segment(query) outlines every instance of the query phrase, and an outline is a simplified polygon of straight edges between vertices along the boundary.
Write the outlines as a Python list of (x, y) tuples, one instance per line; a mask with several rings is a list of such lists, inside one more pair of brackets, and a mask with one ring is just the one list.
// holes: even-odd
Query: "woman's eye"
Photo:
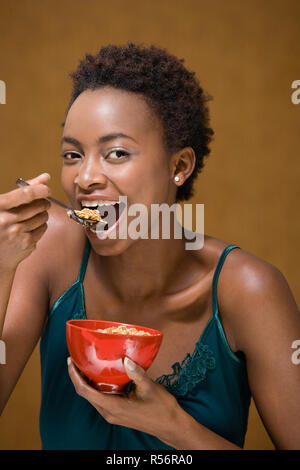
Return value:
[(64, 159), (69, 161), (72, 160), (77, 159), (75, 158), (80, 158), (80, 155), (74, 152), (66, 152), (61, 155)]
[(115, 160), (120, 160), (126, 158), (129, 154), (129, 153), (123, 150), (117, 149), (119, 150), (114, 150), (108, 153), (107, 157), (108, 157)]
[[(129, 154), (129, 153), (125, 151), (120, 149), (116, 149), (116, 150), (111, 151), (107, 154), (106, 158), (108, 158), (112, 160), (124, 160)], [(65, 152), (61, 154), (61, 155), (64, 160), (69, 162), (77, 160), (81, 158), (81, 155), (77, 153), (73, 152)]]

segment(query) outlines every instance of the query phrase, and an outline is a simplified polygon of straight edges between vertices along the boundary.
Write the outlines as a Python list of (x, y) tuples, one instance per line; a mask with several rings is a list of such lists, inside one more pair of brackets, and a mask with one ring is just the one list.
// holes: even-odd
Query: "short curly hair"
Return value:
[(66, 114), (77, 97), (85, 90), (93, 90), (108, 86), (141, 94), (156, 113), (162, 124), (165, 148), (170, 155), (182, 148), (189, 146), (193, 148), (196, 158), (195, 168), (189, 178), (177, 189), (176, 201), (186, 200), (193, 196), (193, 182), (204, 166), (204, 158), (210, 154), (209, 144), (214, 133), (209, 126), (209, 114), (207, 103), (212, 97), (204, 93), (194, 73), (190, 71), (183, 65), (184, 59), (179, 59), (164, 49), (151, 45), (147, 47), (143, 45), (128, 42), (126, 46), (110, 45), (101, 47), (96, 55), (86, 54), (79, 64), (76, 70), (69, 75), (73, 81), (73, 87), (71, 97)]

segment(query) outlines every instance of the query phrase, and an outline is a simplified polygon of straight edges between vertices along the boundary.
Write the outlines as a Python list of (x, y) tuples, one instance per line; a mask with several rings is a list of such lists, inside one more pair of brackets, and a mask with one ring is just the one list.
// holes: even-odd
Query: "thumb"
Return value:
[(128, 376), (137, 386), (139, 388), (146, 391), (146, 390), (151, 382), (150, 378), (147, 375), (144, 369), (140, 366), (127, 357), (125, 357), (124, 361), (124, 365), (126, 373)]
[(50, 175), (47, 173), (43, 173), (32, 179), (27, 180), (28, 183), (31, 184), (44, 184), (48, 183), (50, 179)]

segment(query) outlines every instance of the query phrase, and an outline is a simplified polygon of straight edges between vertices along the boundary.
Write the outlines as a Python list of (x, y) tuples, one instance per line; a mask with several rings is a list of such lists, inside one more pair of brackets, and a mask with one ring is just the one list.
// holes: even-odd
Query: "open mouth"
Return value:
[[(106, 231), (112, 228), (117, 222), (126, 206), (126, 203), (122, 202), (104, 202), (96, 201), (90, 202), (82, 201), (82, 209), (97, 210), (101, 218), (100, 222), (95, 223), (95, 229), (97, 225), (97, 231)], [(91, 230), (94, 231), (94, 229)]]

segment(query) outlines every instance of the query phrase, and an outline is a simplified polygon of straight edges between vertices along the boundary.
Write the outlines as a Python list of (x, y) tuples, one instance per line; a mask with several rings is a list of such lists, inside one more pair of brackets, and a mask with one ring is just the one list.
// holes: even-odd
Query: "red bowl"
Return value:
[[(66, 335), (67, 343), (70, 355), (77, 368), (90, 380), (92, 386), (104, 392), (113, 393), (122, 393), (130, 380), (125, 371), (123, 363), (125, 357), (127, 356), (146, 370), (150, 367), (158, 352), (163, 338), (163, 332), (146, 327), (117, 322), (83, 319), (85, 320), (70, 320), (66, 322)], [(119, 326), (133, 327), (139, 330), (149, 332), (152, 336), (129, 335), (125, 335), (113, 333), (104, 333), (96, 330)]]

